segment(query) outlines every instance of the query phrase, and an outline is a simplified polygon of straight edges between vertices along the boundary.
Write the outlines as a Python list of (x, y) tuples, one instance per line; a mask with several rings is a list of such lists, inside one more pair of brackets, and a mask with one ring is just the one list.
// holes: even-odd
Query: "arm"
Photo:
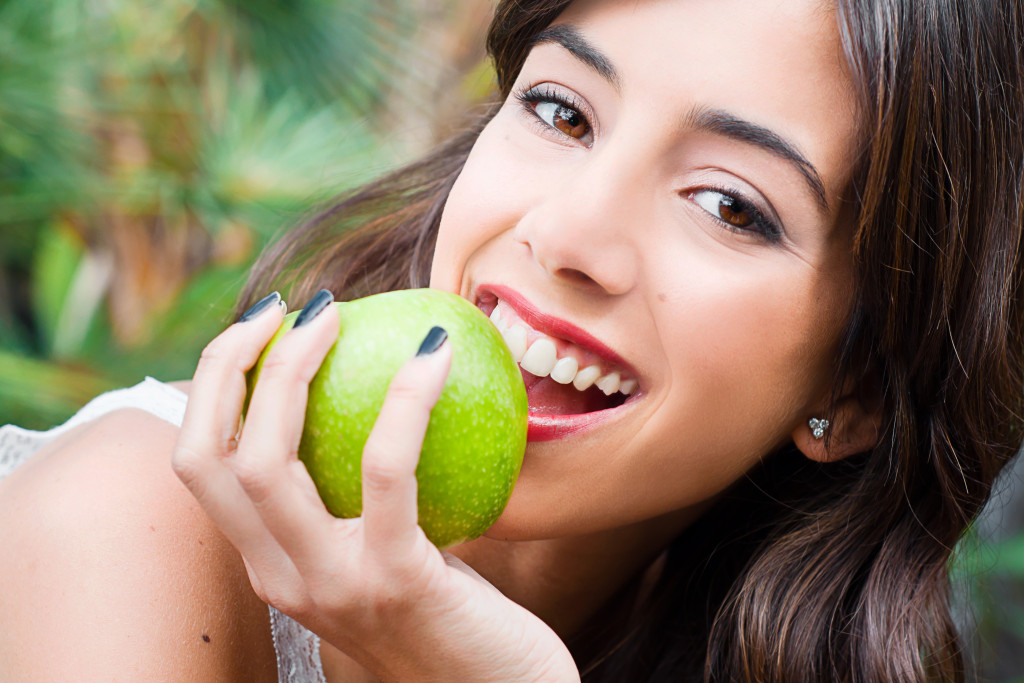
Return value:
[(85, 425), (53, 442), (0, 484), (0, 668), (6, 681), (168, 680), (277, 681), (266, 607), (250, 589), (241, 559), (170, 470), (169, 459), (178, 429), (141, 410), (122, 410)]
[(326, 511), (303, 465), (294, 457), (301, 433), (309, 381), (338, 335), (338, 312), (330, 305), (308, 325), (287, 333), (268, 354), (241, 433), (236, 429), (245, 392), (244, 376), (279, 325), (281, 314), (276, 308), (251, 321), (232, 326), (207, 348), (192, 384), (190, 405), (174, 455), (174, 469), (245, 558), (255, 592), (343, 651), (385, 681), (579, 681), (579, 676), (564, 644), (540, 619), (500, 594), (467, 567), (440, 554), (417, 525), (415, 469), (430, 410), (441, 392), (450, 362), (450, 346), (411, 361), (397, 374), (363, 455), (363, 517), (337, 520)]

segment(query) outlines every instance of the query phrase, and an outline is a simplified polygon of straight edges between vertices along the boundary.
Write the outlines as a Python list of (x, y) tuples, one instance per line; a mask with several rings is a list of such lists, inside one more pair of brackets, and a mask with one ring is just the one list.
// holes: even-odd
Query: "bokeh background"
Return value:
[[(491, 0), (0, 0), (0, 422), (41, 429), (62, 422), (95, 394), (152, 376), (165, 381), (190, 377), (202, 346), (228, 323), (248, 268), (265, 244), (335, 194), (412, 159), (458, 128), (493, 94), (493, 75), (484, 57), (483, 36), (493, 6)], [(1024, 514), (1019, 470), (1003, 480), (1000, 499), (961, 547), (952, 571), (960, 591), (962, 620), (974, 633), (981, 680), (1024, 681)]]
[(164, 380), (190, 377), (200, 348), (226, 324), (250, 263), (269, 240), (338, 192), (413, 158), (465, 121), (473, 108), (492, 94), (492, 78), (481, 41), (492, 6), (478, 0), (4, 0), (0, 2), (0, 393), (0, 418), (35, 428), (60, 422), (98, 391), (137, 382), (145, 373)]

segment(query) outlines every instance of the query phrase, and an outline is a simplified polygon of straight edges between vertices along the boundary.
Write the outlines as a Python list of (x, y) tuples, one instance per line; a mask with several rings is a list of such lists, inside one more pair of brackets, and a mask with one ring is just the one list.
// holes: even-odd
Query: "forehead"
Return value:
[(853, 85), (842, 47), (833, 4), (812, 0), (577, 0), (554, 23), (576, 27), (583, 38), (610, 60), (623, 98), (673, 106), (683, 114), (697, 107), (724, 111), (777, 132), (793, 142), (821, 172), (830, 195), (841, 193), (853, 162), (857, 123)]

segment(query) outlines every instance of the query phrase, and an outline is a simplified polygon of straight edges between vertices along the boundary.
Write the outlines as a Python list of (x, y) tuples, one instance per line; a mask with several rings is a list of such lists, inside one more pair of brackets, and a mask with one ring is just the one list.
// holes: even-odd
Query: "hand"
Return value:
[(411, 359), (396, 375), (362, 456), (363, 516), (342, 520), (328, 514), (303, 464), (295, 457), (303, 426), (309, 383), (338, 335), (339, 321), (335, 306), (328, 306), (307, 324), (289, 331), (268, 353), (242, 429), (238, 429), (246, 390), (245, 376), (280, 325), (282, 312), (274, 305), (251, 320), (231, 326), (205, 348), (193, 379), (188, 407), (172, 459), (175, 472), (241, 554), (256, 594), (348, 654), (385, 681), (579, 681), (579, 675), (564, 644), (539, 618), (508, 599), (460, 561), (437, 551), (418, 526), (415, 470), (431, 409), (440, 395), (451, 361), (451, 344), (443, 344), (436, 352)]

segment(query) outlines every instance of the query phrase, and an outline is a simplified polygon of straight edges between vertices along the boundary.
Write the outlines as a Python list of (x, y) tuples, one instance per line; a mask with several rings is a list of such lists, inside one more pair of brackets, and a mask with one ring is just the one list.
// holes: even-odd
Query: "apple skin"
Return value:
[[(499, 332), (481, 311), (458, 295), (431, 289), (393, 291), (348, 302), (335, 303), (342, 323), (339, 336), (310, 385), (304, 428), (298, 452), (328, 510), (337, 517), (358, 517), (361, 513), (361, 460), (363, 448), (378, 414), (393, 375), (415, 352), (433, 325), (445, 327), (453, 352), (452, 366), (440, 398), (432, 411), (417, 470), (419, 524), (429, 539), (441, 549), (477, 537), (495, 522), (507, 503), (520, 470), (526, 445), (528, 405), (522, 376)], [(293, 324), (298, 311), (289, 314), (249, 375), (250, 394), (269, 350)]]

